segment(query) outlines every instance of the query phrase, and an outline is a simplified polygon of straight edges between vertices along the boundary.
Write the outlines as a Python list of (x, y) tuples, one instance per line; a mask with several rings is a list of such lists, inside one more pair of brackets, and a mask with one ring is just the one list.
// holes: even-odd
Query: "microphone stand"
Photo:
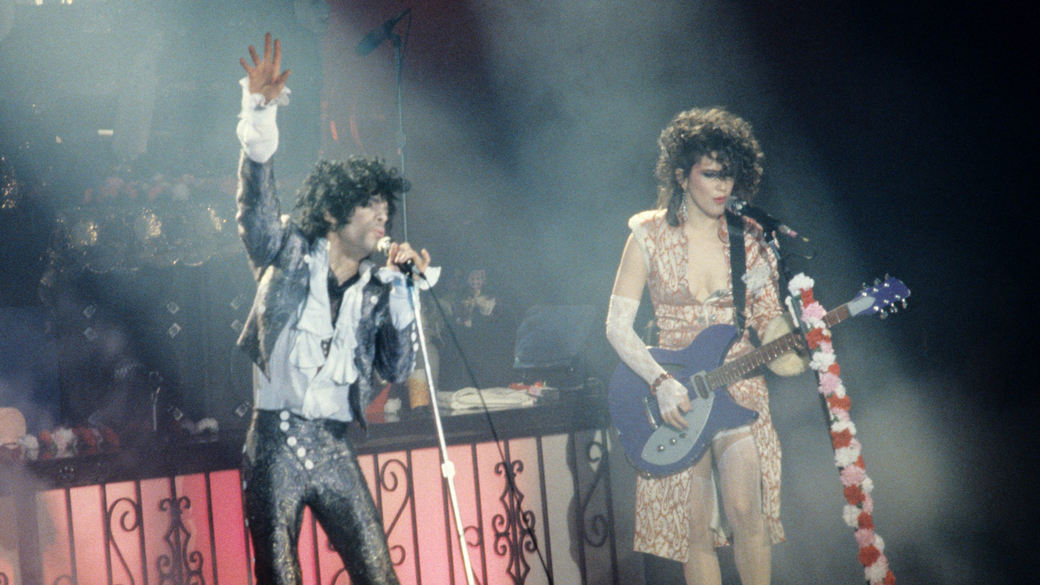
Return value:
[[(396, 144), (400, 162), (400, 170), (402, 177), (406, 175), (406, 160), (405, 151), (406, 137), (403, 122), (403, 74), (404, 42), (401, 36), (396, 34), (391, 34), (390, 38), (395, 50), (396, 74), (396, 98), (397, 120), (398, 126), (396, 136)], [(401, 196), (403, 240), (408, 242), (408, 225), (407, 192), (403, 192)], [(411, 19), (409, 15), (408, 31), (410, 29)], [(408, 34), (406, 30), (406, 39)]]
[[(809, 331), (802, 319), (802, 311), (799, 299), (794, 298), (789, 289), (789, 282), (792, 276), (784, 257), (780, 252), (775, 232), (770, 232), (766, 239), (766, 243), (777, 259), (778, 269), (778, 284), (781, 302), (786, 308), (789, 315), (792, 319), (794, 327), (797, 331), (804, 348), (808, 351), (809, 346), (807, 336)], [(825, 397), (821, 393), (820, 398), (825, 421), (828, 426), (830, 419), (829, 408)], [(804, 258), (811, 259), (812, 255)]]
[(435, 388), (430, 361), (428, 357), (426, 339), (422, 322), (419, 289), (415, 286), (414, 279), (409, 276), (407, 280), (411, 295), (412, 305), (417, 327), (418, 337), (423, 355), (431, 407), (438, 437), (442, 464), (441, 468), (442, 476), (447, 482), (459, 545), (462, 554), (464, 568), (468, 585), (475, 585), (473, 570), (469, 556), (467, 543), (461, 519), (457, 495), (454, 481), (455, 469), (453, 462), (449, 459)]
[[(389, 38), (395, 49), (396, 77), (396, 98), (397, 122), (396, 145), (400, 160), (400, 172), (403, 178), (406, 174), (405, 146), (406, 140), (403, 123), (403, 63), (404, 53), (411, 26), (411, 7), (406, 9), (370, 32), (355, 46), (355, 50), (359, 56), (364, 57)], [(401, 194), (403, 226), (403, 240), (408, 241), (407, 192)], [(408, 23), (404, 38), (392, 32), (394, 28), (405, 16), (408, 16)]]

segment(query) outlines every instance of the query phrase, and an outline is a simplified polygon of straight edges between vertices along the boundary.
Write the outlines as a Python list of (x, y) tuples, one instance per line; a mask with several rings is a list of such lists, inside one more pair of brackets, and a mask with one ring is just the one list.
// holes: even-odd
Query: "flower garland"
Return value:
[(872, 585), (894, 585), (895, 579), (884, 553), (884, 540), (874, 531), (872, 490), (873, 483), (866, 473), (861, 443), (855, 438), (856, 428), (849, 415), (851, 402), (840, 377), (840, 367), (836, 360), (829, 330), (823, 320), (826, 310), (813, 297), (814, 280), (801, 273), (790, 280), (789, 287), (793, 299), (800, 299), (801, 319), (807, 331), (806, 338), (812, 356), (809, 366), (818, 373), (819, 391), (826, 401), (830, 417), (830, 430), (836, 465), (839, 469), (840, 479), (847, 504), (843, 507), (843, 521), (855, 531), (855, 538), (859, 548), (858, 559), (864, 567), (866, 581)]

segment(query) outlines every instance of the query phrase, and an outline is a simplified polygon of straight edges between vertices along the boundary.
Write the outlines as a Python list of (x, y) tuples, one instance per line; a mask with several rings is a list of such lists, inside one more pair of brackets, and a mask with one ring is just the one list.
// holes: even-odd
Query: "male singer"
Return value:
[(280, 214), (271, 158), (277, 147), (276, 107), (288, 104), (287, 71), (281, 72), (281, 43), (266, 35), (262, 60), (250, 45), (251, 64), (241, 58), (244, 70), (242, 109), (237, 131), (242, 147), (237, 196), (239, 232), (259, 287), (238, 344), (255, 362), (254, 413), (244, 449), (242, 474), (247, 520), (254, 544), (256, 577), (259, 584), (301, 584), (297, 544), (304, 506), (309, 506), (343, 561), (353, 584), (397, 584), (382, 524), (346, 433), (351, 420), (365, 425), (364, 411), (380, 387), (380, 379), (402, 383), (413, 368), (417, 346), (405, 275), (397, 268), (410, 261), (419, 272), (426, 272), (431, 258), (425, 249), (419, 254), (406, 243), (390, 245), (386, 266), (378, 267), (368, 259), (384, 236), (400, 195), (409, 188), (396, 169), (387, 169), (379, 161), (353, 157), (345, 162), (320, 161), (301, 187), (292, 218)]

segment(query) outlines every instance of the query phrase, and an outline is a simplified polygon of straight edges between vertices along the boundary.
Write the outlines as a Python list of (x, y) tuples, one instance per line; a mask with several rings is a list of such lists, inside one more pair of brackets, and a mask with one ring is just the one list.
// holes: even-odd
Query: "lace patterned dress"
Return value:
[[(641, 247), (649, 269), (647, 282), (658, 325), (660, 347), (672, 349), (683, 349), (704, 329), (715, 324), (733, 322), (734, 310), (731, 290), (717, 291), (699, 303), (690, 291), (687, 278), (688, 257), (686, 236), (682, 229), (669, 227), (663, 210), (649, 210), (633, 216), (629, 221), (635, 240)], [(688, 554), (688, 511), (693, 506), (718, 506), (718, 502), (688, 502), (693, 468), (662, 478), (637, 478), (636, 495), (635, 550), (685, 562)], [(770, 416), (767, 389), (763, 378), (759, 376), (730, 385), (729, 390), (736, 402), (759, 413), (759, 417), (751, 426), (751, 433), (759, 457), (762, 480), (762, 504), (770, 539), (773, 544), (784, 541), (784, 532), (779, 519), (780, 501), (780, 444)], [(760, 226), (749, 221), (745, 232), (747, 300), (746, 305), (747, 325), (761, 332), (769, 321), (781, 314), (777, 283), (776, 257), (764, 246)], [(753, 349), (747, 332), (731, 349), (726, 362)], [(729, 242), (725, 218), (719, 218), (719, 236), (724, 246), (727, 267), (729, 263)], [(716, 546), (726, 544), (726, 537), (718, 529), (715, 534)]]

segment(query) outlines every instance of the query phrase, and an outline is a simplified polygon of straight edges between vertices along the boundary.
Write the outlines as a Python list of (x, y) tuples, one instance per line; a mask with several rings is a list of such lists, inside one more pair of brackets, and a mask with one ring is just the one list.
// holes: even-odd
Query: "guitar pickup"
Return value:
[(660, 428), (660, 423), (655, 416), (654, 413), (659, 408), (655, 397), (651, 395), (647, 395), (642, 400), (645, 411), (649, 424), (655, 429)]
[(707, 374), (702, 370), (689, 378), (689, 382), (692, 387), (702, 399), (707, 399), (712, 389), (709, 386), (707, 379)]

